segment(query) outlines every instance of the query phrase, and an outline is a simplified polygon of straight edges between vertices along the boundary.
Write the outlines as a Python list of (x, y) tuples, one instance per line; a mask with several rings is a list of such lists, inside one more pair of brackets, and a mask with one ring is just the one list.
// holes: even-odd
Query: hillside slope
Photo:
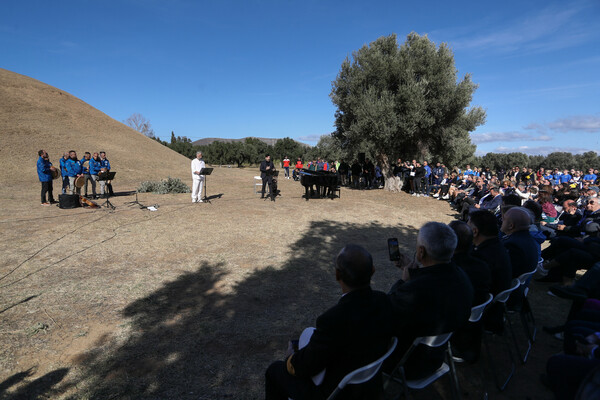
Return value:
[[(38, 149), (47, 150), (54, 165), (58, 165), (59, 159), (63, 152), (72, 149), (76, 150), (79, 157), (86, 151), (94, 152), (102, 150), (106, 151), (120, 186), (136, 187), (140, 181), (171, 176), (189, 180), (189, 160), (185, 157), (113, 119), (79, 99), (61, 90), (36, 80), (4, 69), (0, 69), (0, 183), (2, 188), (27, 185), (37, 182), (36, 163)], [(18, 175), (13, 174), (16, 169)]]

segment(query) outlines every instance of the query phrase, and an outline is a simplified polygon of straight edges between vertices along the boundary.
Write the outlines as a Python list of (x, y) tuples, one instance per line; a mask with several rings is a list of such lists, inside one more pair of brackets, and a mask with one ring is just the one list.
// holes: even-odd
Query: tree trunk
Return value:
[(382, 173), (385, 181), (384, 190), (394, 192), (399, 192), (401, 188), (401, 179), (397, 177), (393, 176), (393, 172), (387, 154), (381, 152), (377, 158), (381, 166)]

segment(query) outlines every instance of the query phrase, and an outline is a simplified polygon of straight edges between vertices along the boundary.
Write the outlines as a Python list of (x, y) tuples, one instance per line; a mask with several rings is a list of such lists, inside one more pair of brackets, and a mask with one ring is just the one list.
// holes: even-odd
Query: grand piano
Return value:
[(304, 196), (307, 201), (316, 194), (318, 198), (331, 197), (329, 198), (334, 199), (338, 184), (338, 176), (336, 173), (327, 171), (313, 171), (306, 169), (302, 169), (300, 172), (300, 183), (305, 187), (305, 194)]

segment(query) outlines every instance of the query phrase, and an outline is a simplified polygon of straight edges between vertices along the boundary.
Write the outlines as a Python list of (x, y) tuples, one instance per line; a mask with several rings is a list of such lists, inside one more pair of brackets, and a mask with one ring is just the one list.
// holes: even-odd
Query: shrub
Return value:
[(183, 182), (179, 179), (169, 177), (159, 182), (157, 181), (146, 181), (142, 182), (137, 190), (140, 193), (146, 193), (150, 192), (158, 194), (181, 193), (190, 193), (191, 189)]

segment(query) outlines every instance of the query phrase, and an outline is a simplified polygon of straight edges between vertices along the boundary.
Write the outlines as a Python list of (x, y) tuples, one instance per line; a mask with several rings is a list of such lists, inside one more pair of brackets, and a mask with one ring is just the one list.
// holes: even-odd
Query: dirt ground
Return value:
[[(304, 327), (314, 325), (315, 318), (339, 299), (340, 291), (334, 279), (333, 262), (335, 254), (348, 242), (361, 244), (373, 254), (377, 270), (373, 278), (373, 287), (386, 292), (401, 275), (387, 260), (387, 237), (399, 237), (404, 251), (412, 251), (418, 227), (430, 220), (449, 222), (455, 215), (446, 202), (375, 190), (361, 191), (342, 189), (341, 198), (333, 200), (302, 200), (302, 186), (291, 180), (280, 179), (281, 196), (275, 202), (263, 201), (253, 191), (255, 169), (216, 168), (207, 185), (212, 204), (192, 204), (190, 194), (170, 195), (139, 194), (139, 200), (144, 206), (159, 205), (156, 213), (130, 204), (138, 182), (115, 182), (114, 212), (105, 208), (65, 210), (39, 206), (39, 185), (25, 188), (5, 186), (0, 189), (0, 255), (0, 398), (153, 399), (258, 399), (263, 397), (264, 371), (271, 361), (282, 358), (289, 339), (297, 336)], [(500, 394), (487, 382), (490, 399), (549, 399), (552, 394), (538, 382), (548, 357), (562, 349), (559, 341), (541, 331), (541, 326), (562, 323), (570, 304), (546, 294), (547, 285), (533, 283), (530, 297), (539, 330), (529, 361), (518, 368), (506, 391)], [(458, 365), (465, 398), (479, 399), (485, 362), (472, 366)], [(415, 397), (426, 399), (440, 398), (448, 388), (447, 378)]]

